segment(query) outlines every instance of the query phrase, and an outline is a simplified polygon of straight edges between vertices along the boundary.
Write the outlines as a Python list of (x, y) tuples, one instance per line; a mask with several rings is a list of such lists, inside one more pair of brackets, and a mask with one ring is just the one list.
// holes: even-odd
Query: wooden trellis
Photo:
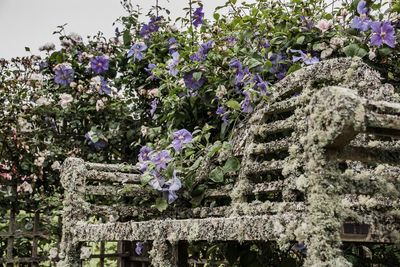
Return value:
[[(275, 93), (268, 102), (260, 104), (250, 118), (239, 126), (233, 139), (233, 154), (241, 159), (241, 171), (232, 175), (233, 184), (207, 189), (201, 207), (193, 208), (178, 200), (176, 209), (170, 208), (161, 215), (148, 205), (140, 203), (141, 196), (148, 196), (149, 191), (137, 185), (140, 181), (140, 172), (133, 166), (95, 164), (72, 158), (66, 160), (63, 165), (62, 180), (65, 191), (63, 222), (62, 259), (58, 266), (81, 266), (80, 251), (83, 242), (122, 241), (151, 241), (150, 258), (154, 267), (186, 266), (189, 260), (185, 242), (201, 241), (214, 242), (255, 241), (277, 241), (283, 243), (295, 240), (305, 242), (309, 250), (305, 264), (316, 266), (341, 266), (347, 264), (340, 250), (341, 242), (361, 242), (388, 243), (396, 241), (400, 228), (398, 211), (400, 147), (400, 102), (392, 87), (381, 83), (379, 75), (360, 61), (349, 59), (333, 59), (299, 70), (275, 85)], [(213, 168), (223, 163), (226, 158), (222, 155), (218, 159), (206, 161), (197, 175), (197, 183), (205, 181)], [(115, 195), (117, 201), (131, 196), (134, 202), (126, 203), (104, 204), (102, 200), (110, 201)], [(101, 218), (105, 221), (90, 221), (94, 217)]]

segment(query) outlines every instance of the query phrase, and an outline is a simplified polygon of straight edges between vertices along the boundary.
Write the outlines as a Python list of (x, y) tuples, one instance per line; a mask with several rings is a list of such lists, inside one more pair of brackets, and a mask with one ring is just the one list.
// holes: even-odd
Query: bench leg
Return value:
[(152, 249), (149, 253), (151, 258), (151, 262), (153, 267), (177, 267), (178, 265), (178, 245), (176, 244), (170, 244), (168, 241), (164, 240), (154, 240)]
[(72, 243), (66, 243), (62, 244), (62, 248), (61, 252), (63, 259), (57, 263), (57, 267), (81, 267), (81, 261), (80, 257), (81, 249), (81, 245), (78, 241), (78, 243), (74, 243), (70, 242)]

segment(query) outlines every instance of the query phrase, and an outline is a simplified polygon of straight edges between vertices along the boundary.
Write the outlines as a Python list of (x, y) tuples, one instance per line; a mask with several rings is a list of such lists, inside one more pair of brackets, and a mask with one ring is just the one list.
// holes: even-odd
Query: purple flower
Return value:
[(172, 37), (168, 40), (169, 46), (169, 54), (171, 54), (171, 55), (175, 52), (177, 52), (178, 48), (178, 43), (176, 39), (177, 38)]
[(316, 57), (312, 57), (312, 55), (308, 53), (309, 54), (307, 54), (300, 50), (291, 50), (291, 52), (299, 53), (301, 55), (299, 56), (293, 56), (293, 62), (296, 62), (300, 60), (304, 62), (307, 65), (311, 65), (319, 62), (319, 59)]
[(215, 42), (211, 40), (205, 43), (201, 44), (198, 50), (195, 54), (191, 55), (190, 58), (193, 61), (199, 61), (197, 62), (203, 61), (205, 60), (209, 51), (213, 47), (214, 43)]
[(197, 80), (194, 76), (194, 73), (199, 73), (197, 72), (192, 71), (184, 75), (184, 82), (187, 88), (193, 91), (197, 90), (203, 86), (206, 80), (203, 76), (203, 75), (198, 79)]
[(371, 25), (372, 30), (372, 34), (370, 39), (371, 45), (380, 47), (383, 44), (385, 44), (392, 48), (396, 47), (395, 46), (395, 31), (393, 27), (389, 21), (384, 21), (386, 22), (372, 22)]
[(139, 257), (142, 253), (143, 247), (143, 243), (141, 242), (136, 242), (135, 252)]
[(100, 77), (100, 84), (99, 93), (101, 94), (103, 93), (109, 95), (111, 94), (111, 89), (108, 85), (107, 81), (102, 77)]
[(140, 149), (138, 157), (139, 162), (140, 161), (149, 161), (150, 159), (150, 155), (153, 151), (150, 147), (144, 146)]
[(175, 150), (176, 151), (178, 152), (182, 150), (183, 145), (189, 143), (193, 140), (193, 136), (192, 135), (189, 131), (185, 129), (181, 129), (173, 133), (174, 139), (172, 142), (172, 145)]
[(313, 21), (303, 15), (300, 18), (301, 21), (305, 26), (307, 30), (311, 30), (314, 26), (313, 22), (311, 22)]
[(159, 17), (153, 17), (151, 18), (149, 23), (142, 26), (141, 30), (140, 31), (140, 35), (145, 38), (149, 38), (150, 34), (159, 30), (159, 25), (158, 23), (161, 19), (161, 17), (157, 16)]
[(249, 113), (253, 112), (253, 108), (250, 101), (250, 96), (249, 92), (244, 92), (245, 97), (241, 104), (241, 111), (244, 113)]
[(177, 76), (178, 72), (178, 70), (176, 68), (179, 63), (180, 56), (178, 52), (174, 52), (173, 54), (172, 52), (172, 59), (169, 60), (167, 66), (168, 70), (169, 68), (169, 72), (173, 77)]
[(149, 181), (149, 185), (156, 190), (164, 192), (168, 202), (170, 204), (172, 203), (178, 198), (176, 193), (182, 186), (182, 184), (180, 180), (176, 175), (176, 171), (174, 169), (173, 174), (173, 178), (165, 182), (165, 178), (161, 176), (158, 172), (151, 172), (154, 177), (153, 179)]
[(151, 103), (151, 106), (150, 115), (153, 116), (157, 108), (158, 103), (158, 99), (156, 98), (154, 98)]
[(193, 16), (193, 20), (192, 22), (195, 27), (197, 27), (203, 24), (204, 20), (204, 16), (203, 7), (199, 7), (194, 11)]
[(142, 43), (144, 42), (141, 42), (133, 44), (129, 51), (128, 50), (127, 56), (129, 59), (132, 55), (134, 58), (134, 60), (141, 60), (145, 57), (144, 56), (142, 52), (146, 50), (147, 48), (146, 44)]
[(74, 71), (70, 65), (68, 64), (58, 64), (54, 69), (55, 74), (54, 81), (56, 83), (65, 86), (69, 85), (73, 80), (74, 75)]
[(228, 123), (229, 119), (228, 121), (228, 113), (224, 107), (223, 106), (219, 106), (217, 109), (216, 114), (221, 116), (221, 118), (224, 123)]
[(99, 151), (105, 148), (108, 144), (106, 140), (102, 139), (102, 134), (99, 132), (91, 130), (85, 134), (85, 138), (88, 142), (89, 146), (90, 146), (97, 151)]
[(352, 21), (351, 28), (360, 30), (361, 31), (367, 31), (370, 25), (371, 21), (368, 16), (368, 8), (365, 6), (367, 5), (366, 1), (362, 1), (364, 0), (360, 1), (359, 2), (357, 6), (357, 11), (360, 16), (355, 16)]
[(94, 56), (90, 61), (90, 66), (94, 73), (96, 74), (100, 74), (108, 70), (109, 68), (109, 60), (107, 57), (103, 56)]
[(253, 80), (255, 84), (254, 87), (255, 90), (259, 90), (261, 95), (265, 95), (267, 94), (268, 82), (264, 81), (258, 73), (256, 75), (255, 73)]
[(238, 69), (242, 69), (242, 65), (240, 61), (237, 59), (232, 59), (229, 64), (230, 67), (233, 68)]
[(151, 161), (156, 165), (157, 170), (164, 169), (166, 169), (167, 165), (172, 159), (168, 151), (167, 150), (163, 150), (157, 154)]
[(273, 74), (280, 80), (284, 78), (286, 74), (287, 70), (287, 65), (283, 64), (286, 57), (284, 54), (279, 53), (275, 53), (271, 55), (269, 59), (272, 63), (273, 65), (270, 69), (269, 71)]
[(264, 37), (263, 37), (260, 42), (260, 46), (264, 48), (268, 48), (270, 47), (270, 43), (268, 39)]
[(182, 186), (181, 180), (176, 176), (176, 172), (174, 169), (173, 174), (173, 178), (165, 183), (162, 189), (162, 191), (166, 192), (167, 194), (167, 200), (169, 204), (173, 203), (178, 197), (176, 193)]
[(228, 37), (224, 39), (227, 43), (228, 46), (231, 47), (232, 47), (237, 43), (238, 39), (236, 37), (232, 36), (231, 36), (229, 37)]
[(370, 26), (371, 20), (367, 17), (361, 17), (355, 16), (352, 21), (351, 28), (356, 29), (357, 29), (363, 32), (368, 30), (369, 26)]
[(237, 69), (235, 77), (235, 85), (238, 86), (243, 86), (243, 85), (248, 83), (251, 76), (251, 74), (248, 68), (248, 67), (243, 68), (245, 69), (239, 68), (241, 69)]
[(157, 67), (157, 65), (152, 63), (149, 63), (147, 68), (144, 68), (146, 72), (150, 75), (153, 75), (152, 70)]

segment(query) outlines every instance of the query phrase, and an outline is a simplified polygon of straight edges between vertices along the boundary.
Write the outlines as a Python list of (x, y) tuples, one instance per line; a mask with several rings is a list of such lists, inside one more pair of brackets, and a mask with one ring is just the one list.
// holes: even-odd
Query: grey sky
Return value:
[[(114, 29), (112, 25), (116, 18), (125, 14), (119, 0), (0, 0), (0, 58), (8, 58), (27, 55), (23, 47), (29, 46), (36, 55), (38, 52), (38, 47), (47, 42), (53, 42), (58, 45), (58, 38), (52, 35), (57, 26), (68, 22), (67, 32), (74, 32), (78, 33), (84, 37), (101, 31), (108, 37), (113, 36)], [(186, 6), (188, 1), (184, 0), (165, 0), (159, 0), (160, 5), (168, 8), (171, 12), (172, 17), (183, 16), (182, 8)], [(227, 0), (203, 0), (206, 16), (210, 17), (215, 7), (223, 4)], [(143, 12), (147, 13), (149, 9), (155, 2), (155, 0), (133, 0), (133, 4), (138, 4), (143, 8)]]

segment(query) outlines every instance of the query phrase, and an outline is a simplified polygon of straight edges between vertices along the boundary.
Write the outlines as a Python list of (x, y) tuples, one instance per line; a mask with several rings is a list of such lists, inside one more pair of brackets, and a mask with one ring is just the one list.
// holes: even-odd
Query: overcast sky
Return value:
[[(114, 32), (114, 28), (111, 24), (120, 16), (125, 14), (119, 0), (0, 0), (0, 58), (8, 58), (27, 55), (24, 49), (25, 46), (30, 47), (34, 54), (38, 53), (38, 47), (47, 42), (52, 42), (58, 44), (58, 38), (51, 33), (56, 30), (57, 26), (68, 23), (67, 32), (74, 32), (78, 33), (84, 37), (88, 35), (93, 35), (100, 30), (104, 33), (106, 37), (111, 37)], [(159, 0), (160, 5), (168, 8), (171, 12), (171, 17), (183, 16), (182, 8), (187, 4), (188, 0), (168, 0)], [(227, 0), (203, 0), (206, 16), (210, 17), (215, 7), (224, 4)], [(147, 13), (149, 9), (155, 2), (155, 0), (133, 0), (133, 4), (138, 4), (143, 8), (143, 12)]]

